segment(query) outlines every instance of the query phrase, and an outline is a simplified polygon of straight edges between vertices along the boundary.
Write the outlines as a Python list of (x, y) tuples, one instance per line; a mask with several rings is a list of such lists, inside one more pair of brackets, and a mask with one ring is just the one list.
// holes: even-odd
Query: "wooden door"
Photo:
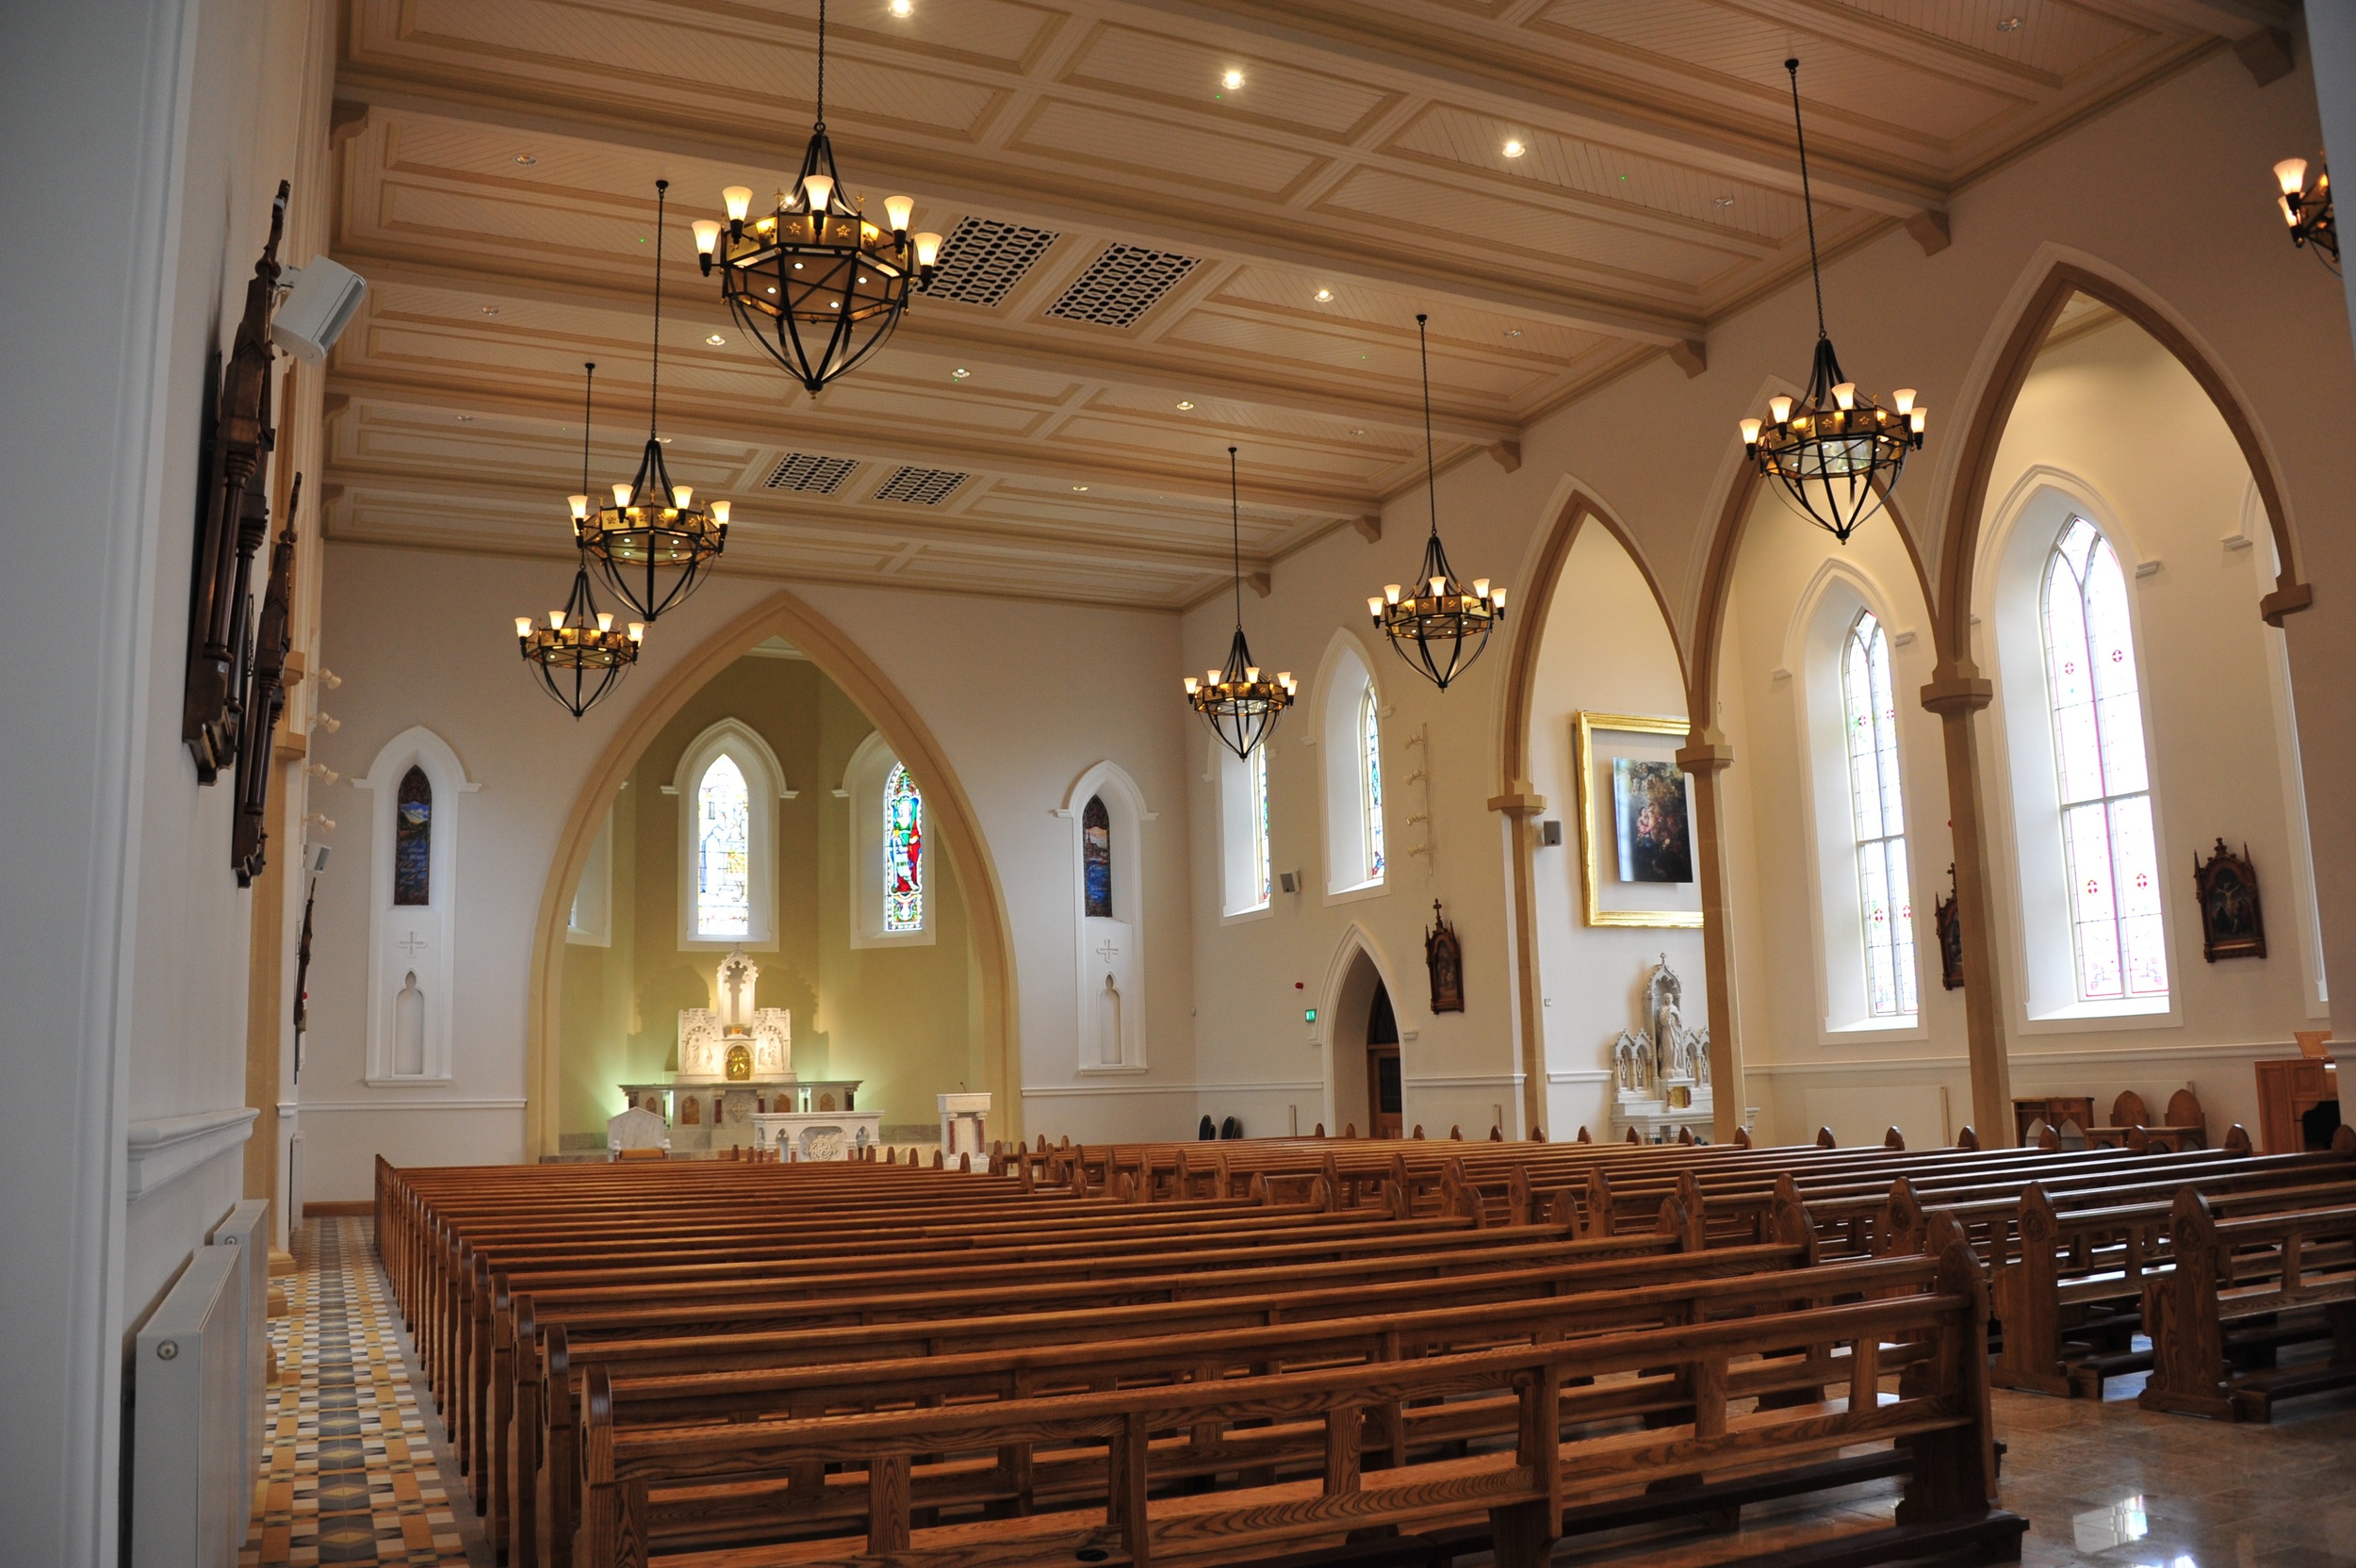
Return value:
[(1394, 1045), (1367, 1047), (1366, 1080), (1368, 1086), (1370, 1135), (1377, 1138), (1399, 1138), (1402, 1133), (1402, 1090), (1399, 1049)]

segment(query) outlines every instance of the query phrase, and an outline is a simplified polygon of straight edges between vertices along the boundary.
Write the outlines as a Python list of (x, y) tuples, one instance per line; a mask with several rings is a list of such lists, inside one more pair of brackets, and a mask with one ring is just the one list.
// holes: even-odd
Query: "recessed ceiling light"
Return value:
[(1350, 431), (1351, 436), (1364, 436), (1367, 433), (1366, 429), (1362, 427), (1353, 427)]
[(971, 373), (969, 369), (961, 366), (952, 370), (953, 379), (961, 380), (968, 379)]
[(1190, 400), (1181, 400), (1175, 405), (1179, 411), (1191, 411), (1196, 405)]
[(1315, 299), (1317, 302), (1330, 302), (1333, 298), (1332, 290), (1325, 288), (1320, 288), (1316, 292)]
[(1736, 198), (1731, 195), (1723, 195), (1713, 199), (1714, 205), (1722, 208), (1731, 206), (1735, 202)]
[(715, 333), (708, 335), (705, 340), (710, 346), (724, 346), (727, 340), (724, 335)]
[(500, 307), (494, 305), (486, 304), (480, 307), (481, 313), (486, 317), (498, 317), (500, 313)]
[(2000, 32), (2009, 33), (2021, 29), (2024, 24), (2024, 19), (2019, 15), (2011, 15), (1998, 22), (1997, 27)]
[(889, 8), (891, 14), (895, 17), (906, 18), (912, 14), (913, 7), (913, 0), (891, 0)]
[(1503, 145), (1502, 151), (1504, 156), (1510, 159), (1523, 156), (1527, 149), (1519, 139), (1508, 139)]
[(1221, 79), (1222, 87), (1227, 90), (1232, 91), (1240, 90), (1245, 80), (1243, 73), (1239, 70), (1231, 68), (1225, 72)]
[(1505, 329), (1504, 335), (1508, 338), (1516, 338), (1523, 335), (1523, 329)]
[(458, 422), (472, 422), (476, 416), (469, 414), (460, 414), (454, 416)]
[(528, 154), (519, 154), (515, 155), (514, 160), (515, 164), (528, 167), (536, 165), (537, 160), (535, 155)]
[(1088, 492), (1089, 486), (1086, 484), (1075, 484), (1072, 486), (1072, 491), (1080, 493)]

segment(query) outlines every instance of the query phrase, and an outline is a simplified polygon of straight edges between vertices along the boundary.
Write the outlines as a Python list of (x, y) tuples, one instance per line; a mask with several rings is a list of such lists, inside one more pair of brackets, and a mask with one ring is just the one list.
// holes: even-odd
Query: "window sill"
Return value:
[(2140, 999), (2120, 1003), (2080, 1003), (2028, 1017), (2020, 1026), (2021, 1034), (2041, 1034), (2182, 1027), (2183, 1020), (2173, 991), (2166, 998)]
[(1113, 1076), (1142, 1076), (1150, 1070), (1144, 1064), (1117, 1066), (1097, 1064), (1079, 1066), (1075, 1070), (1081, 1077)]
[(1923, 1041), (1930, 1036), (1917, 1016), (1825, 1026), (1820, 1032), (1820, 1043), (1826, 1045), (1860, 1045)]
[(740, 948), (748, 953), (775, 953), (780, 949), (775, 937), (758, 938), (719, 938), (680, 936), (678, 940), (678, 950), (683, 952), (703, 952), (725, 953)]
[(1327, 906), (1367, 899), (1383, 895), (1389, 890), (1385, 881), (1376, 880), (1329, 890), (1324, 896), (1324, 902)]
[(413, 1075), (371, 1076), (363, 1080), (370, 1088), (396, 1088), (420, 1086), (448, 1086), (455, 1082), (451, 1076), (446, 1074), (441, 1076)]
[(1272, 902), (1244, 909), (1224, 913), (1221, 918), (1221, 924), (1236, 924), (1267, 918), (1274, 913)]
[[(924, 930), (916, 932), (885, 934), (855, 931), (851, 937), (849, 945), (855, 949), (865, 949), (930, 946), (935, 944), (935, 937), (928, 925)], [(773, 942), (768, 950), (775, 951)]]

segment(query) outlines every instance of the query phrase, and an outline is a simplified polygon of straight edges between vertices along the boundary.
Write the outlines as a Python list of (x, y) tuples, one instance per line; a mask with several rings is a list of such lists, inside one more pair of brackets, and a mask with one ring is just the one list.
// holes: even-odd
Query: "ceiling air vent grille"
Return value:
[(998, 305), (1059, 236), (1056, 232), (969, 217), (960, 220), (942, 246), (934, 274), (921, 288), (929, 297), (986, 307)]
[(1046, 312), (1049, 316), (1119, 328), (1129, 327), (1200, 263), (1199, 258), (1121, 243), (1111, 244)]
[(857, 461), (794, 452), (786, 454), (765, 482), (766, 487), (829, 496), (835, 494), (858, 466)]
[(877, 491), (875, 498), (933, 507), (945, 499), (970, 476), (965, 472), (904, 466), (897, 469)]

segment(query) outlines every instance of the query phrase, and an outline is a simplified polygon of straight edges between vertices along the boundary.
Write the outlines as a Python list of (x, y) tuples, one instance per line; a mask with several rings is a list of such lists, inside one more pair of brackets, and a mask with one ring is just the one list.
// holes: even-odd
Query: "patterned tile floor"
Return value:
[(256, 1525), (240, 1556), (240, 1568), (310, 1568), (316, 1564), (403, 1564), (410, 1568), (491, 1568), (491, 1557), (431, 1409), (419, 1410), (417, 1370), (374, 1253), (369, 1219), (322, 1218), (307, 1222), (297, 1241), (298, 1274), (286, 1281), (290, 1312), (270, 1324), (280, 1368), (300, 1378), (271, 1391), (272, 1441), (267, 1465), (256, 1485)]

